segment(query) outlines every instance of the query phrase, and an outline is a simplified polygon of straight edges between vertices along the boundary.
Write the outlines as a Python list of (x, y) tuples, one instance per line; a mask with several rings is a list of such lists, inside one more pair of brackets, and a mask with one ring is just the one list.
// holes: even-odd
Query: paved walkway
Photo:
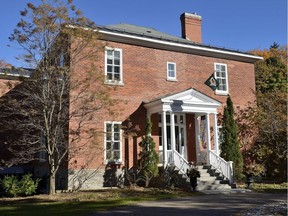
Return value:
[(145, 216), (143, 215), (154, 216), (167, 216), (171, 215), (176, 216), (195, 216), (223, 216), (240, 215), (239, 212), (246, 209), (269, 203), (282, 202), (287, 202), (287, 194), (270, 194), (247, 192), (249, 193), (215, 194), (210, 194), (181, 198), (148, 202), (142, 202), (136, 205), (128, 206), (115, 209), (105, 212), (97, 213), (89, 216), (103, 215), (101, 216), (128, 215), (138, 215)]

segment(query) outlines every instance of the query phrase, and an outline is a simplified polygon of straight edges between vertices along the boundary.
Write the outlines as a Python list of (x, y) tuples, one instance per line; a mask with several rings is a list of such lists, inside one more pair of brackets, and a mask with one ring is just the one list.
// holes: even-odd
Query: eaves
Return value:
[(177, 52), (179, 52), (197, 55), (218, 58), (239, 61), (243, 62), (254, 63), (259, 60), (264, 59), (261, 57), (246, 53), (225, 49), (195, 44), (191, 42), (183, 43), (181, 40), (177, 41), (161, 39), (150, 37), (152, 38), (146, 37), (140, 37), (142, 36), (109, 31), (101, 29), (97, 31), (100, 33), (100, 39), (116, 42), (146, 47)]

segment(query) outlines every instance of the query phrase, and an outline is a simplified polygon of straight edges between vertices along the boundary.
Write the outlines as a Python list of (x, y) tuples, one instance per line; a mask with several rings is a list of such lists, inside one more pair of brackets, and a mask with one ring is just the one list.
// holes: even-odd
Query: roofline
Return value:
[(225, 49), (202, 45), (200, 44), (195, 45), (195, 43), (188, 41), (184, 43), (180, 41), (175, 41), (163, 38), (158, 39), (158, 38), (151, 36), (150, 38), (138, 35), (136, 33), (132, 34), (132, 33), (128, 34), (127, 32), (114, 32), (107, 30), (106, 31), (103, 27), (99, 27), (101, 28), (94, 30), (103, 35), (101, 39), (106, 40), (131, 44), (134, 44), (142, 46), (162, 49), (188, 53), (201, 55), (205, 56), (222, 58), (226, 59), (242, 61), (252, 63), (263, 59), (263, 57), (253, 55), (246, 53)]

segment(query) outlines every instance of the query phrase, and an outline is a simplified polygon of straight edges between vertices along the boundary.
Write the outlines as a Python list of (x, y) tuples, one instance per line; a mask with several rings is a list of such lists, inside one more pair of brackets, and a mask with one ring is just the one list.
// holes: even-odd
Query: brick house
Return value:
[[(222, 112), (227, 96), (231, 96), (235, 106), (244, 107), (255, 98), (252, 90), (255, 90), (254, 63), (262, 58), (250, 54), (233, 50), (210, 46), (203, 44), (201, 34), (201, 16), (194, 14), (184, 13), (180, 16), (182, 31), (182, 37), (177, 37), (160, 32), (154, 29), (126, 24), (122, 24), (106, 26), (98, 26), (97, 30), (101, 36), (101, 41), (105, 46), (105, 52), (101, 53), (96, 61), (105, 77), (104, 85), (111, 86), (112, 97), (121, 101), (117, 106), (120, 114), (115, 117), (107, 116), (104, 111), (97, 120), (99, 130), (104, 132), (99, 138), (97, 152), (85, 170), (81, 169), (86, 163), (85, 158), (80, 156), (77, 159), (78, 163), (68, 167), (68, 188), (72, 188), (79, 183), (85, 188), (97, 188), (116, 184), (116, 182), (109, 183), (113, 174), (116, 178), (124, 173), (122, 167), (131, 168), (137, 166), (137, 157), (139, 153), (139, 144), (143, 135), (147, 116), (151, 117), (153, 126), (151, 135), (154, 139), (159, 156), (159, 166), (176, 166), (180, 171), (185, 172), (190, 161), (200, 164), (209, 164), (219, 168), (219, 126), (217, 122), (217, 114)], [(124, 131), (123, 126), (130, 120), (134, 125), (140, 125), (136, 136), (128, 138), (123, 135)], [(221, 83), (214, 92), (204, 83), (212, 74)], [(221, 170), (226, 177), (231, 180), (231, 163), (225, 162)], [(81, 69), (81, 65), (76, 65), (75, 70)], [(112, 90), (116, 86), (116, 91)]]
[[(102, 71), (106, 78), (104, 85), (117, 86), (117, 90), (112, 92), (112, 96), (122, 101), (118, 106), (122, 114), (113, 119), (104, 115), (98, 120), (100, 129), (105, 132), (99, 143), (103, 149), (93, 162), (88, 175), (97, 169), (95, 176), (86, 182), (83, 187), (103, 186), (103, 177), (108, 170), (111, 162), (117, 165), (114, 171), (119, 175), (123, 166), (130, 168), (137, 165), (137, 156), (139, 152), (139, 144), (144, 131), (147, 115), (151, 117), (153, 126), (151, 135), (156, 143), (156, 148), (159, 153), (160, 166), (174, 165), (184, 172), (188, 166), (188, 162), (206, 163), (218, 166), (216, 162), (219, 158), (219, 151), (217, 113), (222, 112), (228, 93), (231, 97), (236, 107), (245, 107), (249, 101), (254, 101), (254, 95), (251, 91), (255, 90), (254, 62), (262, 58), (247, 53), (210, 46), (202, 44), (201, 33), (201, 16), (194, 14), (184, 13), (180, 16), (182, 31), (182, 38), (169, 35), (158, 31), (154, 29), (126, 24), (122, 24), (107, 26), (97, 26), (102, 39), (106, 46), (97, 63), (102, 66)], [(140, 129), (134, 138), (124, 138), (122, 128), (128, 118), (135, 125), (139, 125)], [(213, 74), (220, 82), (219, 87), (213, 92), (204, 82)], [(81, 164), (69, 168), (69, 179), (72, 179), (74, 174), (78, 172)], [(231, 178), (229, 171), (225, 171), (226, 178)], [(225, 168), (221, 168), (228, 170), (231, 165), (228, 161)]]

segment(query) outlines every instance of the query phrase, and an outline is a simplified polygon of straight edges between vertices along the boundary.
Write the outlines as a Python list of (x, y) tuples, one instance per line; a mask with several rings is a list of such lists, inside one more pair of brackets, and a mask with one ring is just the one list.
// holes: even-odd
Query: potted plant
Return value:
[(197, 184), (198, 186), (197, 182), (197, 178), (200, 178), (200, 173), (197, 166), (192, 162), (190, 162), (189, 165), (189, 169), (187, 169), (186, 173), (187, 175), (190, 179), (190, 183), (192, 190), (193, 191), (195, 192), (196, 190)]
[(244, 167), (244, 173), (246, 177), (246, 182), (248, 189), (252, 183), (253, 183), (255, 178), (258, 177), (259, 177), (264, 174), (266, 170), (264, 166), (261, 164), (259, 164), (254, 161), (249, 161)]

